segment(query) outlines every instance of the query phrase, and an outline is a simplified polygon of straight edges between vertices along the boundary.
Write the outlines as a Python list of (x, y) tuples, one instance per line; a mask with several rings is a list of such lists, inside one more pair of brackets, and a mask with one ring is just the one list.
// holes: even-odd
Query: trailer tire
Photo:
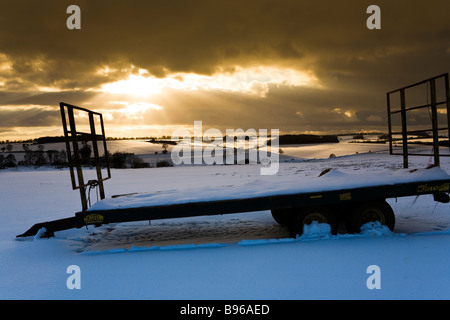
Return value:
[(317, 207), (309, 207), (300, 209), (300, 211), (292, 216), (292, 220), (289, 226), (289, 230), (292, 237), (302, 236), (303, 232), (304, 226), (310, 224), (314, 221), (321, 223), (328, 223), (331, 228), (331, 232), (333, 235), (337, 234), (338, 221), (337, 220), (337, 215), (328, 208), (319, 206)]
[(348, 217), (346, 222), (347, 232), (350, 233), (359, 233), (361, 230), (361, 226), (366, 223), (374, 221), (378, 221), (382, 224), (387, 226), (391, 232), (393, 231), (395, 226), (395, 216), (393, 211), (390, 205), (384, 200), (374, 201), (364, 202), (359, 204), (355, 206)]
[(289, 223), (289, 216), (286, 210), (284, 209), (272, 209), (271, 212), (272, 216), (275, 221), (281, 225), (287, 226)]

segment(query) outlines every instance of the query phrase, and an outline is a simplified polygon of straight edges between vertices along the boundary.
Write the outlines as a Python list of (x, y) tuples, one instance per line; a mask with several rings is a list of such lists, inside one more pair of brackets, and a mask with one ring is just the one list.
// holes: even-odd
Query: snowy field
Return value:
[[(342, 230), (332, 236), (324, 226), (312, 225), (301, 238), (290, 238), (288, 231), (273, 220), (269, 211), (224, 215), (115, 224), (56, 232), (56, 238), (44, 239), (24, 238), (16, 241), (15, 236), (24, 232), (35, 223), (69, 217), (81, 209), (78, 191), (72, 191), (68, 170), (21, 168), (0, 171), (0, 299), (225, 299), (278, 300), (323, 299), (450, 299), (450, 205), (434, 202), (432, 196), (408, 197), (388, 200), (397, 216), (394, 232), (374, 223), (359, 234), (351, 235)], [(172, 192), (176, 194), (208, 189), (213, 194), (215, 190), (230, 190), (245, 183), (258, 189), (260, 165), (228, 165), (112, 170), (112, 179), (105, 182), (106, 196), (135, 192)], [(387, 145), (341, 143), (332, 145), (284, 147), (278, 175), (269, 177), (277, 184), (297, 178), (300, 185), (309, 177), (316, 177), (325, 168), (333, 168), (341, 172), (370, 177), (387, 170), (402, 171), (402, 157), (387, 155)], [(425, 168), (429, 163), (429, 157), (411, 157), (410, 168)], [(442, 168), (450, 173), (450, 158), (441, 158)], [(74, 274), (80, 287), (69, 288)], [(77, 266), (79, 271), (72, 274), (69, 266)], [(337, 157), (327, 158), (333, 152)]]

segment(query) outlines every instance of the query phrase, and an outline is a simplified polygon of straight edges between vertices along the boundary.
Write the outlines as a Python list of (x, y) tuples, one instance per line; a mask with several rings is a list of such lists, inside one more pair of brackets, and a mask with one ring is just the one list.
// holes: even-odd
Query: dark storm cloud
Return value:
[[(92, 71), (104, 65), (116, 65), (119, 69), (130, 63), (159, 75), (172, 71), (211, 73), (221, 67), (262, 62), (273, 63), (287, 62), (310, 68), (330, 77), (340, 72), (350, 74), (358, 71), (369, 70), (378, 74), (391, 70), (406, 71), (404, 67), (393, 65), (383, 65), (383, 60), (393, 56), (410, 57), (411, 51), (424, 51), (428, 45), (434, 49), (426, 52), (440, 52), (442, 57), (448, 57), (449, 25), (447, 19), (448, 1), (381, 1), (382, 17), (382, 30), (369, 31), (364, 24), (368, 16), (365, 12), (370, 1), (322, 1), (318, 3), (294, 0), (286, 1), (261, 0), (231, 1), (184, 0), (76, 1), (81, 9), (81, 30), (67, 30), (65, 23), (67, 18), (66, 9), (73, 1), (33, 1), (18, 0), (3, 2), (1, 10), (0, 50), (13, 60), (14, 71), (19, 75), (47, 85), (60, 81), (66, 86), (89, 87), (107, 80), (101, 77), (92, 77)], [(442, 66), (435, 61), (422, 61), (419, 69), (434, 66), (430, 73)], [(34, 65), (30, 59), (41, 60), (42, 66)], [(404, 65), (403, 59), (394, 60)], [(38, 70), (44, 66), (49, 66), (44, 70)]]
[(33, 93), (25, 92), (0, 92), (0, 106), (8, 106), (6, 107), (0, 107), (0, 127), (9, 128), (18, 126), (22, 127), (47, 126), (60, 125), (61, 121), (60, 119), (59, 106), (59, 101), (69, 101), (73, 103), (82, 105), (96, 94), (96, 93), (79, 91), (62, 91), (58, 92)]
[[(232, 71), (235, 66), (268, 65), (293, 68), (315, 74), (323, 88), (285, 88), (272, 86), (266, 98), (254, 98), (239, 93), (207, 92), (172, 92), (172, 99), (156, 98), (151, 103), (160, 103), (165, 110), (149, 111), (148, 122), (173, 123), (185, 124), (194, 119), (206, 119), (215, 125), (251, 127), (276, 127), (287, 130), (337, 130), (368, 125), (381, 128), (384, 120), (385, 92), (412, 82), (449, 71), (450, 41), (449, 0), (421, 1), (356, 1), (244, 0), (135, 0), (81, 1), (17, 0), (0, 3), (0, 65), (10, 66), (0, 77), (3, 87), (0, 100), (3, 104), (53, 105), (66, 98), (74, 103), (82, 103), (93, 97), (94, 93), (82, 91), (91, 88), (98, 88), (101, 84), (125, 78), (140, 68), (146, 69), (153, 75), (162, 77), (173, 72), (191, 72), (205, 75), (224, 70)], [(375, 3), (381, 7), (381, 30), (367, 30), (366, 25), (366, 7)], [(66, 8), (74, 3), (81, 8), (81, 30), (67, 30), (66, 25)], [(63, 92), (36, 94), (40, 87), (58, 88)], [(20, 116), (10, 123), (20, 122), (25, 125), (31, 117)], [(107, 67), (109, 71), (105, 74), (97, 71)], [(107, 108), (106, 102), (98, 108)]]
[(16, 107), (18, 108), (0, 108), (0, 128), (9, 128), (25, 126), (30, 127), (43, 127), (62, 123), (59, 117), (59, 110), (48, 108), (41, 108), (37, 107), (25, 108), (25, 109)]
[(96, 95), (96, 93), (87, 91), (61, 91), (57, 92), (50, 92), (31, 94), (19, 94), (15, 92), (0, 92), (0, 105), (17, 105), (15, 106), (28, 105), (57, 106), (60, 101), (71, 101), (75, 104), (81, 104)]

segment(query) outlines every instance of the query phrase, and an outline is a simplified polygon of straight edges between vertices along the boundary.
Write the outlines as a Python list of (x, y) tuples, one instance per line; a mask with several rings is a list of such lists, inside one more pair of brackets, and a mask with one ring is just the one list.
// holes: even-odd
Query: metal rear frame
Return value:
[[(439, 154), (439, 131), (447, 131), (449, 142), (449, 149), (450, 147), (450, 104), (449, 81), (449, 74), (445, 73), (392, 91), (387, 92), (387, 106), (389, 137), (389, 149), (391, 155), (403, 155), (403, 160), (404, 168), (408, 168), (408, 156), (428, 156), (430, 154), (410, 153), (408, 149), (408, 134), (415, 134), (428, 132), (432, 131), (434, 165), (440, 166), (440, 156), (449, 157), (450, 155)], [(407, 126), (407, 120), (406, 115), (408, 111), (421, 109), (424, 108), (431, 108), (431, 129), (415, 130), (408, 131)], [(424, 105), (414, 106), (406, 106), (406, 90), (415, 87), (426, 84), (429, 85), (430, 101), (431, 102)], [(447, 127), (439, 127), (438, 120), (438, 116), (437, 107), (440, 105), (446, 105), (447, 121)], [(444, 79), (445, 93), (445, 100), (437, 101), (436, 94), (436, 81), (442, 78)], [(392, 136), (395, 134), (402, 134), (402, 153), (393, 153), (393, 140)], [(401, 113), (401, 124), (402, 128), (400, 132), (393, 132), (391, 116), (397, 113)], [(400, 110), (391, 111), (391, 95), (398, 92), (400, 93)]]
[[(100, 199), (104, 199), (105, 197), (103, 182), (111, 177), (111, 173), (109, 164), (105, 133), (102, 114), (83, 108), (62, 102), (60, 102), (60, 108), (68, 159), (73, 190), (79, 189), (83, 212), (88, 209), (88, 200), (86, 194), (86, 187), (92, 187), (94, 183), (98, 184)], [(83, 171), (83, 162), (78, 144), (80, 141), (87, 142), (92, 141), (93, 155), (89, 160), (93, 160), (96, 168), (97, 180), (85, 182)], [(76, 110), (87, 113), (89, 121), (90, 132), (85, 132), (77, 131), (76, 126), (76, 120), (74, 114), (74, 110)], [(96, 132), (95, 120), (97, 116), (101, 127), (101, 133)], [(99, 156), (98, 143), (103, 143), (104, 155)], [(102, 164), (104, 164), (107, 172), (106, 177), (102, 176)], [(74, 169), (76, 167), (76, 177)]]

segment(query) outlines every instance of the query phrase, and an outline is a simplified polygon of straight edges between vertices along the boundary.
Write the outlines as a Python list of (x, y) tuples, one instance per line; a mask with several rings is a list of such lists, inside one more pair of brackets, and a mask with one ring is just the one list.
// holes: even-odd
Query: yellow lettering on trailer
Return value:
[(351, 200), (351, 193), (349, 192), (345, 193), (343, 193), (339, 195), (340, 201)]
[(84, 222), (87, 224), (95, 224), (102, 223), (104, 219), (103, 215), (99, 214), (89, 214), (84, 217)]
[(444, 184), (433, 186), (429, 186), (428, 184), (420, 185), (417, 187), (417, 191), (418, 193), (433, 192), (441, 192), (450, 191), (450, 183), (444, 183)]

